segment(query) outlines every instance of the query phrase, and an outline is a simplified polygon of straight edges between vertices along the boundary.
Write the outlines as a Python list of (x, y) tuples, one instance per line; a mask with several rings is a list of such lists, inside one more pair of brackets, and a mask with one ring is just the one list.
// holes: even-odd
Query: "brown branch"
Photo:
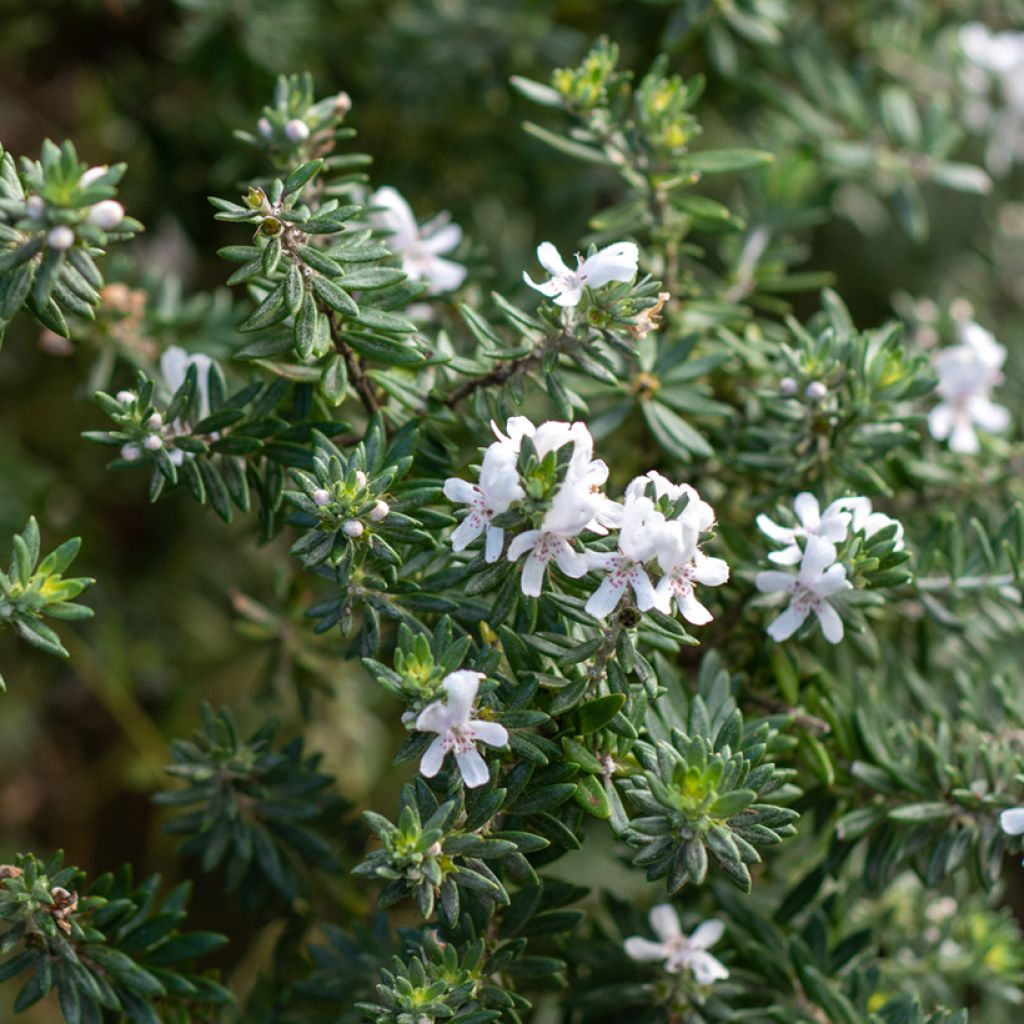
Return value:
[(545, 349), (530, 354), (512, 361), (501, 364), (489, 374), (467, 380), (452, 390), (450, 394), (444, 399), (444, 404), (450, 408), (454, 408), (462, 400), (481, 388), (501, 384), (517, 373), (524, 371), (540, 363), (543, 357)]
[(349, 378), (368, 414), (372, 416), (380, 410), (380, 399), (374, 384), (367, 374), (360, 358), (341, 336), (341, 331), (334, 312), (329, 312), (328, 317), (332, 340), (336, 349), (344, 358)]

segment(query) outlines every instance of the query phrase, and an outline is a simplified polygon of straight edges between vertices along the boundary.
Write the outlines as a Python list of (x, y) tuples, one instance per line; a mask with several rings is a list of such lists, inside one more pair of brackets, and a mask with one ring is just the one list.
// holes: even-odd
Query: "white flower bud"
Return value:
[(441, 843), (438, 841), (431, 845), (427, 852), (430, 857), (440, 857), (443, 851)]
[(152, 430), (159, 430), (163, 425), (163, 417), (159, 412), (155, 412), (147, 419), (147, 427)]
[(135, 461), (139, 459), (141, 455), (141, 448), (137, 445), (132, 443), (128, 443), (121, 447), (120, 455), (123, 460), (130, 462)]
[(360, 470), (357, 470), (355, 476), (356, 481), (357, 485), (361, 488), (366, 486), (367, 482), (367, 478), (366, 473)]
[(45, 201), (39, 195), (30, 195), (26, 201), (26, 215), (33, 219), (40, 219), (44, 216), (46, 207)]
[(798, 386), (797, 381), (792, 377), (787, 376), (781, 379), (779, 383), (779, 389), (782, 394), (787, 396), (796, 394)]
[(144, 445), (147, 450), (155, 452), (163, 447), (163, 440), (161, 436), (157, 434), (148, 434), (144, 441)]
[(81, 188), (86, 188), (105, 175), (109, 169), (109, 165), (99, 165), (89, 168), (82, 176), (79, 183)]
[(329, 491), (323, 488), (317, 488), (312, 494), (312, 498), (315, 504), (319, 507), (324, 507), (330, 503), (331, 497)]
[(813, 401), (819, 401), (825, 398), (828, 392), (826, 385), (820, 381), (811, 381), (808, 385), (805, 391), (806, 397)]
[(129, 390), (121, 390), (116, 395), (116, 400), (123, 405), (132, 403), (136, 400), (136, 396), (134, 392)]
[(385, 500), (378, 500), (370, 513), (370, 519), (376, 522), (381, 521), (387, 517), (390, 511), (390, 506)]
[(63, 225), (59, 225), (52, 228), (47, 235), (47, 245), (52, 249), (60, 251), (66, 251), (73, 247), (75, 243), (75, 233), (70, 227)]
[(273, 128), (270, 121), (266, 117), (262, 117), (257, 121), (257, 126), (260, 136), (266, 140), (271, 140), (273, 133)]
[(290, 119), (285, 126), (285, 134), (290, 141), (297, 144), (306, 141), (310, 135), (310, 128), (305, 122), (299, 119)]
[(363, 524), (357, 520), (346, 520), (342, 527), (343, 532), (350, 538), (359, 538), (364, 532), (365, 528)]
[(106, 231), (116, 228), (124, 218), (125, 214), (123, 206), (115, 200), (104, 200), (92, 206), (88, 215), (88, 220), (94, 225)]

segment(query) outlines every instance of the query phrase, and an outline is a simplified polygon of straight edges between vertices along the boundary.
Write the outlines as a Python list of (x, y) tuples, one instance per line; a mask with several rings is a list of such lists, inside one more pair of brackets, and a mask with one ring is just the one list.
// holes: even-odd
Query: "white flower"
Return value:
[(447, 675), (443, 682), (448, 697), (447, 702), (437, 701), (425, 707), (416, 720), (416, 730), (423, 732), (432, 732), (438, 735), (424, 753), (420, 763), (420, 771), (427, 779), (437, 775), (447, 754), (453, 751), (458, 768), (467, 787), (472, 788), (485, 784), (489, 778), (489, 772), (485, 761), (476, 748), (478, 741), (493, 747), (503, 747), (508, 741), (508, 731), (498, 723), (473, 718), (473, 706), (483, 674), (467, 670), (460, 670)]
[(1024, 835), (1024, 807), (1018, 807), (1004, 810), (1000, 813), (999, 820), (1000, 827), (1004, 833), (1010, 836), (1015, 836)]
[(849, 510), (852, 516), (851, 523), (851, 532), (856, 533), (862, 532), (867, 540), (884, 529), (893, 525), (897, 528), (894, 537), (894, 550), (901, 550), (904, 546), (904, 529), (901, 522), (883, 513), (873, 511), (870, 499), (863, 497), (853, 497), (838, 500), (835, 504)]
[(172, 397), (184, 383), (190, 366), (195, 365), (197, 372), (196, 378), (197, 394), (197, 418), (202, 419), (210, 415), (210, 407), (208, 389), (208, 374), (213, 359), (202, 353), (189, 354), (179, 346), (171, 346), (163, 352), (160, 362), (161, 375)]
[(524, 564), (521, 580), (521, 590), (525, 596), (539, 597), (548, 562), (554, 560), (563, 573), (572, 578), (582, 577), (588, 570), (587, 560), (569, 544), (569, 539), (579, 534), (594, 517), (595, 506), (590, 493), (565, 483), (556, 495), (542, 522), (540, 529), (526, 531), (516, 536), (509, 545), (508, 560), (517, 561), (523, 554), (530, 552)]
[(666, 497), (673, 503), (686, 494), (688, 501), (681, 516), (690, 521), (699, 534), (711, 529), (715, 521), (715, 515), (712, 506), (701, 498), (697, 490), (688, 484), (674, 484), (655, 470), (636, 478), (626, 488), (626, 498), (646, 493), (649, 485), (653, 485), (656, 500)]
[(779, 524), (764, 514), (758, 515), (756, 522), (760, 530), (772, 540), (785, 546), (769, 554), (769, 559), (777, 564), (792, 565), (801, 560), (802, 552), (796, 539), (814, 535), (823, 537), (835, 543), (845, 540), (852, 515), (846, 506), (851, 499), (842, 499), (832, 502), (822, 514), (817, 498), (809, 492), (801, 492), (794, 500), (793, 507), (799, 522), (799, 526), (787, 527)]
[(627, 937), (624, 947), (628, 957), (640, 961), (664, 961), (665, 970), (671, 973), (679, 973), (685, 969), (691, 971), (698, 984), (705, 985), (728, 978), (729, 972), (719, 960), (706, 951), (724, 935), (724, 923), (717, 919), (711, 919), (700, 924), (690, 936), (683, 935), (676, 912), (670, 904), (660, 904), (651, 909), (649, 920), (653, 930), (660, 941), (656, 942), (639, 936)]
[(648, 497), (632, 496), (625, 501), (616, 552), (587, 552), (583, 556), (589, 569), (603, 569), (607, 575), (586, 603), (586, 611), (597, 618), (604, 619), (618, 606), (627, 587), (631, 587), (636, 597), (637, 608), (645, 612), (656, 605), (657, 597), (651, 580), (643, 566), (654, 557), (661, 532), (665, 527), (665, 518)]
[(75, 243), (75, 233), (71, 228), (65, 225), (59, 225), (50, 229), (47, 235), (47, 244), (51, 249), (59, 251), (65, 251), (71, 249)]
[(1003, 380), (1001, 369), (1006, 357), (1006, 349), (996, 341), (992, 334), (973, 321), (968, 321), (961, 329), (961, 343), (941, 350), (933, 360), (939, 376), (937, 392), (942, 400), (930, 413), (928, 423), (930, 432), (935, 439), (941, 441), (949, 439), (950, 448), (958, 453), (974, 454), (981, 448), (974, 426), (988, 432), (1003, 432), (1010, 426), (1011, 418), (1009, 410), (990, 401), (990, 391)]
[(673, 600), (685, 620), (695, 625), (704, 625), (712, 620), (712, 615), (695, 595), (695, 585), (720, 586), (729, 579), (729, 566), (723, 559), (705, 556), (697, 545), (698, 531), (686, 517), (689, 505), (681, 518), (667, 524), (660, 538), (658, 561), (664, 574), (657, 587), (658, 609), (669, 614)]
[(841, 591), (851, 589), (852, 585), (846, 578), (846, 567), (836, 563), (836, 548), (832, 541), (816, 535), (809, 535), (798, 572), (794, 574), (778, 571), (765, 571), (758, 574), (755, 581), (758, 590), (768, 593), (785, 592), (791, 595), (790, 605), (768, 626), (767, 633), (778, 642), (786, 640), (798, 630), (812, 611), (817, 617), (824, 636), (832, 644), (840, 643), (844, 634), (843, 622), (835, 608), (829, 603), (829, 599)]
[(554, 245), (549, 242), (542, 242), (537, 249), (537, 260), (552, 278), (537, 285), (524, 270), (523, 276), (526, 283), (561, 306), (570, 307), (579, 304), (586, 287), (597, 289), (613, 281), (628, 282), (636, 276), (638, 267), (638, 248), (634, 243), (618, 242), (604, 248), (584, 260), (577, 254), (577, 267), (573, 271), (565, 264)]
[(432, 294), (454, 291), (461, 286), (467, 275), (466, 267), (442, 256), (457, 248), (463, 238), (460, 226), (449, 222), (449, 215), (444, 213), (419, 226), (409, 205), (396, 189), (384, 186), (371, 196), (371, 206), (381, 208), (370, 212), (369, 219), (374, 226), (390, 233), (387, 243), (394, 253), (401, 257), (404, 272), (412, 279), (426, 281)]
[(115, 200), (104, 200), (93, 205), (89, 210), (88, 219), (91, 223), (105, 231), (110, 231), (117, 227), (124, 218), (125, 213), (123, 205)]
[(445, 481), (443, 492), (449, 500), (469, 506), (470, 512), (451, 535), (452, 550), (460, 553), (481, 533), (485, 533), (485, 561), (494, 563), (500, 556), (504, 542), (504, 529), (492, 525), (492, 518), (508, 510), (512, 503), (523, 498), (525, 493), (520, 484), (516, 463), (518, 455), (516, 449), (499, 441), (489, 446), (484, 456), (478, 483), (474, 485), (457, 478), (450, 478)]

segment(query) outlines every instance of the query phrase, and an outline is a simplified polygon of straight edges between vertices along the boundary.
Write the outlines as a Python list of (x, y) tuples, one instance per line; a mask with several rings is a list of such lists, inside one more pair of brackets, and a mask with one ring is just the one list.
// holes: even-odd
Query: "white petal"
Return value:
[(942, 403), (933, 408), (930, 412), (928, 418), (928, 425), (930, 434), (935, 440), (942, 441), (948, 438), (953, 428), (954, 419), (952, 407), (948, 404)]
[(473, 504), (479, 499), (480, 495), (478, 488), (466, 481), (458, 478), (447, 478), (443, 487), (444, 496), (451, 501), (462, 504)]
[(477, 719), (471, 723), (470, 734), (477, 740), (493, 747), (504, 747), (508, 741), (508, 731), (504, 726), (497, 722)]
[(722, 585), (728, 581), (730, 572), (729, 565), (723, 559), (705, 556), (699, 552), (695, 560), (694, 580), (704, 585), (713, 586)]
[(541, 592), (547, 563), (531, 555), (526, 560), (524, 564), (521, 579), (521, 590), (525, 596), (538, 597)]
[(632, 242), (619, 242), (606, 247), (586, 259), (580, 267), (578, 273), (582, 281), (591, 288), (599, 288), (612, 281), (629, 282), (636, 276), (638, 267), (638, 247)]
[(708, 609), (697, 599), (692, 592), (682, 597), (677, 597), (677, 603), (685, 620), (694, 625), (704, 625), (712, 621), (713, 617)]
[(647, 573), (641, 570), (635, 576), (632, 583), (637, 602), (637, 606), (640, 611), (650, 610), (658, 602), (653, 585)]
[(794, 510), (805, 529), (809, 531), (816, 529), (820, 522), (820, 506), (816, 497), (808, 492), (801, 492), (794, 500)]
[(443, 737), (439, 735), (430, 744), (422, 756), (419, 767), (420, 773), (427, 778), (431, 778), (437, 775), (441, 768), (445, 755), (443, 744)]
[(552, 298), (561, 293), (562, 287), (558, 280), (554, 279), (539, 283), (533, 281), (528, 273), (524, 271), (522, 276), (525, 283), (547, 297)]
[(161, 356), (160, 365), (162, 376), (172, 394), (176, 392), (184, 382), (189, 364), (189, 357), (184, 349), (175, 345), (166, 349)]
[(605, 578), (597, 590), (591, 595), (586, 604), (585, 609), (587, 613), (599, 619), (604, 619), (617, 607), (625, 591), (624, 586), (617, 586), (610, 576)]
[(718, 980), (728, 978), (729, 973), (723, 964), (710, 954), (703, 952), (698, 952), (691, 957), (690, 966), (697, 984), (708, 985)]
[(464, 723), (469, 721), (471, 710), (481, 682), (485, 678), (482, 673), (464, 669), (452, 672), (445, 677), (443, 685), (448, 695), (448, 712), (453, 721)]
[(456, 249), (461, 242), (463, 235), (461, 227), (453, 223), (446, 223), (435, 228), (436, 218), (435, 220), (425, 223), (422, 227), (422, 236), (420, 245), (423, 250), (434, 255), (441, 255)]
[(797, 631), (807, 618), (808, 612), (807, 608), (797, 609), (791, 604), (767, 627), (767, 634), (777, 642), (782, 642), (788, 639)]
[(420, 263), (423, 277), (428, 281), (430, 293), (434, 294), (455, 291), (462, 285), (468, 274), (467, 268), (461, 264), (454, 261), (436, 256)]
[(838, 644), (843, 639), (844, 633), (843, 621), (834, 607), (829, 602), (824, 602), (815, 609), (825, 639), (832, 644)]
[(1024, 835), (1024, 807), (1018, 807), (1005, 810), (1001, 812), (999, 819), (1001, 829), (1007, 834), (1013, 836)]
[(725, 932), (725, 923), (718, 919), (710, 919), (701, 923), (689, 937), (690, 944), (705, 950), (717, 943)]
[(574, 279), (573, 282), (560, 287), (560, 292), (554, 298), (554, 302), (558, 305), (564, 307), (573, 307), (579, 304), (583, 294), (584, 288), (582, 284), (577, 284)]
[(507, 555), (508, 560), (515, 561), (524, 553), (531, 550), (537, 543), (541, 536), (540, 530), (530, 530), (518, 535), (510, 543)]
[(569, 267), (565, 264), (553, 242), (543, 242), (538, 245), (536, 252), (538, 262), (550, 275), (555, 276), (572, 273)]
[(453, 552), (461, 552), (484, 530), (484, 523), (478, 516), (470, 515), (453, 531), (450, 538)]
[(486, 531), (485, 556), (485, 562), (490, 563), (496, 562), (500, 557), (502, 551), (504, 538), (504, 529), (497, 527), (489, 526)]
[(994, 403), (984, 397), (977, 397), (971, 401), (969, 408), (974, 422), (985, 431), (999, 433), (1006, 431), (1012, 422), (1010, 411), (1005, 407)]
[(808, 539), (798, 575), (799, 582), (809, 585), (819, 578), (827, 567), (834, 563), (837, 555), (836, 547), (830, 540), (812, 534)]
[(452, 718), (446, 704), (442, 701), (434, 701), (421, 711), (416, 720), (416, 730), (424, 732), (433, 732), (441, 734), (447, 732), (452, 723)]
[(490, 777), (488, 768), (485, 760), (475, 747), (471, 747), (468, 751), (456, 753), (456, 761), (466, 787), (475, 788), (487, 783)]
[(980, 449), (980, 443), (971, 423), (966, 417), (961, 417), (955, 421), (950, 441), (950, 448), (955, 452), (963, 454), (976, 454)]
[(796, 565), (803, 558), (803, 553), (798, 544), (794, 543), (789, 546), (780, 550), (775, 551), (768, 554), (768, 559), (776, 564), (783, 565)]
[(756, 588), (760, 591), (766, 593), (792, 591), (796, 577), (792, 574), (779, 571), (769, 570), (759, 572), (755, 579)]
[(826, 598), (841, 591), (851, 589), (853, 585), (846, 579), (846, 567), (840, 564), (836, 564), (829, 567), (814, 585), (813, 590), (820, 597)]
[(652, 929), (661, 940), (666, 943), (682, 934), (677, 912), (671, 904), (664, 903), (656, 905), (651, 909), (649, 918)]
[(667, 958), (668, 952), (664, 945), (660, 944), (639, 936), (634, 936), (626, 939), (624, 943), (624, 950), (630, 958), (639, 961), (661, 961)]
[(793, 529), (780, 525), (763, 513), (756, 517), (756, 524), (761, 531), (772, 540), (778, 543), (785, 544), (790, 544), (794, 541), (795, 534)]
[(588, 570), (586, 562), (582, 555), (574, 550), (567, 542), (563, 541), (555, 553), (554, 558), (560, 570), (566, 575), (572, 578), (581, 578)]

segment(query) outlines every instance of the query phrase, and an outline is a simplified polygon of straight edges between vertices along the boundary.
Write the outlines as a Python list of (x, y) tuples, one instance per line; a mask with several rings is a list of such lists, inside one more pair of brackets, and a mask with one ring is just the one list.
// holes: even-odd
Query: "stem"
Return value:
[(380, 403), (378, 394), (357, 353), (344, 341), (334, 312), (328, 312), (328, 317), (332, 340), (336, 349), (344, 358), (350, 380), (368, 414), (372, 416), (380, 410)]
[(917, 580), (915, 585), (918, 590), (928, 592), (963, 589), (964, 590), (975, 590), (990, 587), (998, 588), (1015, 584), (1018, 579), (1011, 573), (1004, 574), (992, 574), (954, 578), (949, 576), (929, 577)]
[(488, 374), (467, 380), (452, 390), (443, 403), (450, 408), (454, 408), (458, 403), (481, 388), (502, 384), (517, 373), (531, 368), (542, 361), (545, 349), (530, 354), (512, 361), (500, 364), (495, 370)]

